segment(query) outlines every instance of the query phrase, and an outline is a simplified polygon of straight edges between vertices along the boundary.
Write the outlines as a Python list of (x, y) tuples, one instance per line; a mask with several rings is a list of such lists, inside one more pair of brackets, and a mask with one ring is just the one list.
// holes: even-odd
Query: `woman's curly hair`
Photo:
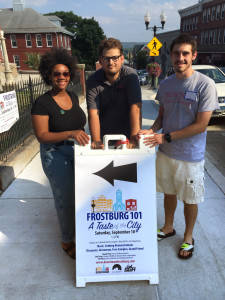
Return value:
[(59, 47), (61, 48), (53, 48), (52, 47), (50, 51), (45, 52), (45, 54), (41, 57), (39, 67), (39, 72), (43, 80), (47, 85), (51, 85), (51, 81), (49, 79), (49, 75), (50, 75), (52, 71), (54, 66), (58, 64), (62, 64), (68, 67), (70, 74), (70, 79), (72, 80), (75, 78), (76, 74), (76, 64), (75, 60), (68, 52), (65, 48)]

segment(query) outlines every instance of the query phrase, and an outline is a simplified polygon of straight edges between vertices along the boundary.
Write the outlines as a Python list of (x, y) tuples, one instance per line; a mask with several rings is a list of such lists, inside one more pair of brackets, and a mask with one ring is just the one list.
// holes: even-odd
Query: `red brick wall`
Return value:
[(103, 67), (101, 65), (98, 60), (95, 64), (96, 66), (96, 71), (101, 68)]
[[(31, 35), (32, 47), (26, 47), (26, 45), (25, 34), (20, 33), (16, 34), (12, 34), (12, 35), (16, 35), (17, 47), (18, 48), (12, 48), (11, 43), (10, 34), (5, 34), (7, 51), (9, 60), (10, 63), (14, 63), (14, 60), (13, 55), (17, 55), (19, 56), (20, 64), (19, 70), (30, 70), (30, 69), (24, 62), (24, 60), (27, 60), (27, 56), (24, 54), (27, 52), (37, 53), (42, 55), (43, 54), (51, 48), (52, 47), (47, 47), (46, 34), (47, 33), (40, 33), (42, 36), (42, 47), (37, 47), (36, 42), (36, 34), (32, 33)], [(57, 47), (57, 36), (58, 38), (58, 46), (65, 46), (65, 43), (64, 36), (62, 33), (62, 45), (61, 42), (60, 35), (58, 32), (57, 34), (53, 33), (48, 33), (52, 35), (52, 37), (53, 47)], [(71, 45), (70, 36), (69, 38), (69, 45), (70, 49), (71, 49)], [(71, 54), (71, 50), (68, 50)], [(68, 40), (68, 35), (67, 37), (67, 42)]]

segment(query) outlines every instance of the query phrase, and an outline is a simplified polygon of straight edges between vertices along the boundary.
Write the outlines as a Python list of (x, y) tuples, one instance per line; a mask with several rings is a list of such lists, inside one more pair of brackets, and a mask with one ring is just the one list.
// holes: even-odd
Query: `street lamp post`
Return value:
[[(159, 30), (164, 29), (165, 22), (166, 20), (166, 16), (164, 12), (163, 10), (160, 16), (161, 24), (163, 26), (158, 27), (158, 26), (149, 27), (150, 20), (151, 18), (149, 14), (149, 13), (148, 11), (144, 17), (146, 28), (146, 30), (150, 30), (154, 32), (154, 37), (156, 37), (156, 32)], [(152, 88), (154, 85), (154, 74), (152, 77)], [(155, 62), (155, 58), (153, 55), (152, 60), (152, 62)]]

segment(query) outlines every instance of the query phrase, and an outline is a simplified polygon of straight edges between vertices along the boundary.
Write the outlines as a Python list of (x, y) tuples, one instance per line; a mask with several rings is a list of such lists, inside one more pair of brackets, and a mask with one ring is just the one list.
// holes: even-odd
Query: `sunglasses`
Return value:
[(102, 56), (102, 60), (105, 62), (109, 62), (111, 58), (113, 62), (117, 62), (118, 60), (121, 56), (122, 55), (117, 55), (119, 56), (106, 57), (108, 56)]
[(61, 72), (57, 71), (53, 73), (54, 77), (58, 78), (63, 75), (65, 77), (69, 77), (70, 75), (70, 73), (66, 71), (65, 72)]

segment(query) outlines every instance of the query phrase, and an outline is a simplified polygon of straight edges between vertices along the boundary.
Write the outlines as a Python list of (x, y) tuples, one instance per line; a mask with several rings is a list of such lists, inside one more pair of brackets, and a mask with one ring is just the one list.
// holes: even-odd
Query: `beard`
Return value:
[(174, 66), (175, 71), (178, 73), (182, 73), (184, 72), (191, 67), (192, 63), (185, 62), (183, 63), (182, 64), (183, 65), (179, 66), (180, 64), (179, 62), (176, 62)]

